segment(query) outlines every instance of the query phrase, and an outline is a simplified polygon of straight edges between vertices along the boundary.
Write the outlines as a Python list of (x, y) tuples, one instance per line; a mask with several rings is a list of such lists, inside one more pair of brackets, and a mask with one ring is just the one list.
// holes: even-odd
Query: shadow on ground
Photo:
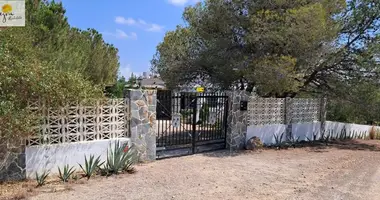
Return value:
[(340, 141), (336, 140), (338, 141), (332, 141), (327, 144), (328, 145), (323, 144), (319, 146), (316, 146), (314, 147), (315, 151), (321, 151), (326, 150), (330, 148), (341, 149), (346, 150), (350, 150), (373, 151), (380, 151), (380, 145), (379, 141), (358, 140), (352, 140)]
[[(307, 151), (321, 153), (327, 152), (331, 149), (337, 149), (357, 151), (380, 151), (380, 141), (374, 140), (350, 140), (342, 141), (336, 140), (334, 141), (330, 141), (326, 146), (326, 143), (319, 142), (315, 143), (303, 143), (299, 144), (296, 148), (303, 148)], [(231, 157), (238, 156), (243, 154), (252, 153), (260, 153), (264, 151), (271, 150), (278, 150), (275, 148), (265, 148), (260, 150), (252, 151), (240, 150), (238, 151), (222, 150), (204, 153), (201, 154), (204, 156), (221, 158), (224, 157)], [(293, 147), (289, 147), (287, 148), (282, 148), (281, 151), (285, 151), (288, 149), (293, 149)]]

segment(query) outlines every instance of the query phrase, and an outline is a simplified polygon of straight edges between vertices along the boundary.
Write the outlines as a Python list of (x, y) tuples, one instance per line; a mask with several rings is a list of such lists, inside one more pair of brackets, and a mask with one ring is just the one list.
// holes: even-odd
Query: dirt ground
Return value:
[(137, 173), (130, 175), (123, 175), (106, 178), (96, 178), (83, 184), (70, 184), (71, 189), (61, 191), (39, 192), (29, 198), (33, 200), (103, 199), (146, 199), (150, 200), (185, 199), (251, 199), (273, 199), (306, 200), (310, 199), (347, 200), (355, 199), (376, 200), (380, 199), (380, 141), (351, 141), (347, 143), (334, 144), (328, 147), (318, 146), (284, 150), (266, 150), (259, 152), (247, 152), (232, 153), (225, 151), (161, 160), (152, 163), (136, 166)]

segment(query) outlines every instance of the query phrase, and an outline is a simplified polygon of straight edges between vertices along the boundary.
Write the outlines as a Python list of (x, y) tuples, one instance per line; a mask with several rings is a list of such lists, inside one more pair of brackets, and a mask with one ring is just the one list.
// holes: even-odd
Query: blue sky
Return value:
[(145, 71), (148, 71), (150, 67), (150, 62), (155, 52), (157, 44), (162, 41), (166, 31), (175, 30), (176, 25), (183, 24), (182, 13), (185, 6), (193, 4), (200, 0), (90, 0), (62, 0), (70, 25), (82, 29), (93, 28), (102, 33), (106, 42), (113, 44), (119, 49), (120, 63), (120, 74), (127, 77), (133, 72), (140, 74)]

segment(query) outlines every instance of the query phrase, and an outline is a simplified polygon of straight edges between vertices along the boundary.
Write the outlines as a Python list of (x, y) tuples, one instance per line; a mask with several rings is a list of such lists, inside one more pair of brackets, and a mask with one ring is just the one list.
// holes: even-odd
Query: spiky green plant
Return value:
[(328, 143), (330, 140), (332, 136), (331, 137), (332, 134), (330, 130), (327, 135), (324, 130), (321, 134), (321, 136), (320, 141), (326, 144), (327, 146), (328, 144)]
[(283, 131), (283, 133), (279, 135), (273, 134), (274, 136), (275, 142), (274, 146), (280, 148), (282, 147), (283, 143), (283, 137), (285, 133)]
[(123, 171), (128, 171), (132, 170), (132, 165), (136, 162), (135, 158), (136, 158), (133, 150), (127, 146), (125, 146), (121, 145), (119, 141), (117, 141), (114, 146), (110, 146), (107, 153), (107, 161), (103, 168), (101, 168), (101, 172), (103, 176), (104, 175), (108, 176), (114, 174), (118, 174)]
[(100, 156), (99, 156), (95, 159), (94, 155), (90, 155), (89, 160), (85, 155), (85, 163), (83, 167), (80, 163), (79, 165), (82, 170), (85, 178), (86, 176), (88, 181), (91, 177), (96, 171), (100, 166), (104, 164), (104, 162), (101, 163)]
[(317, 133), (315, 132), (313, 132), (313, 136), (314, 137), (310, 138), (306, 136), (306, 138), (307, 142), (314, 143), (316, 140), (317, 142)]
[(296, 146), (299, 142), (300, 135), (299, 137), (289, 136), (288, 138), (288, 142), (287, 142), (289, 146), (294, 147), (292, 148), (296, 148)]
[(61, 181), (65, 182), (69, 182), (68, 181), (73, 173), (75, 172), (74, 167), (69, 168), (71, 167), (68, 164), (64, 166), (63, 171), (60, 171), (62, 170), (58, 167), (59, 174), (58, 178), (59, 177)]
[(46, 180), (48, 176), (50, 173), (49, 171), (44, 171), (43, 173), (39, 175), (36, 171), (36, 175), (37, 187), (43, 186), (46, 182)]

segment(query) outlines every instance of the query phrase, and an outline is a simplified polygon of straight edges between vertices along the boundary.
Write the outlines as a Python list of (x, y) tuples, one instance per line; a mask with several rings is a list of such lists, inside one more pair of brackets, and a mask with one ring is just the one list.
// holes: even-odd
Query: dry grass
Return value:
[(38, 194), (43, 193), (53, 193), (73, 190), (73, 184), (85, 184), (88, 182), (83, 179), (76, 180), (76, 181), (72, 180), (68, 183), (64, 184), (58, 178), (50, 177), (44, 186), (37, 187), (37, 184), (35, 180), (28, 180), (17, 182), (8, 182), (0, 184), (0, 200), (16, 200), (27, 199)]
[[(79, 176), (78, 180), (70, 179), (68, 183), (64, 183), (56, 176), (52, 175), (48, 177), (45, 185), (38, 187), (36, 180), (28, 180), (16, 182), (10, 182), (0, 183), (0, 200), (16, 200), (27, 199), (42, 193), (54, 193), (68, 191), (72, 191), (76, 186), (74, 185), (83, 185), (88, 183), (89, 181), (84, 177), (82, 173), (76, 171), (75, 175)], [(123, 173), (114, 177), (120, 178), (126, 175), (131, 174), (137, 172), (134, 167), (133, 170)], [(102, 181), (105, 177), (99, 175), (91, 177), (91, 180), (94, 179), (98, 181)]]

